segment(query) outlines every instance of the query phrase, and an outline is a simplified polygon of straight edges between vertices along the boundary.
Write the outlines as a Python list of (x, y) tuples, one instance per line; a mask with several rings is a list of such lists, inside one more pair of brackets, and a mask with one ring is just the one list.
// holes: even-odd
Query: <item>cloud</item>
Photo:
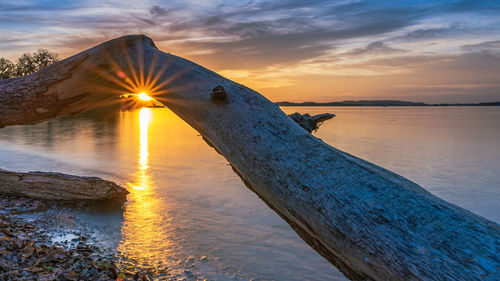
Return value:
[(170, 13), (171, 11), (171, 10), (164, 8), (160, 6), (155, 5), (150, 8), (149, 13), (153, 16), (164, 16)]
[(448, 8), (451, 12), (462, 12), (469, 13), (473, 12), (486, 13), (494, 13), (500, 11), (500, 4), (496, 1), (487, 1), (467, 0), (463, 0), (459, 1), (452, 1), (451, 3), (447, 4)]
[(355, 56), (366, 55), (387, 54), (393, 54), (398, 53), (405, 52), (405, 50), (394, 48), (393, 48), (389, 46), (383, 42), (379, 41), (376, 41), (371, 43), (365, 47), (355, 49), (344, 53), (344, 55)]
[(466, 51), (483, 51), (500, 52), (500, 40), (496, 40), (498, 41), (488, 41), (476, 44), (466, 45), (462, 46), (461, 48)]
[[(336, 77), (343, 83), (347, 76), (368, 82), (372, 77), (413, 75), (423, 85), (427, 72), (447, 79), (431, 85), (453, 85), (452, 78), (448, 73), (457, 73), (456, 83), (461, 82), (459, 77), (468, 77), (463, 73), (479, 71), (469, 76), (479, 78), (466, 85), (493, 84), (487, 71), (499, 71), (496, 67), (490, 66), (487, 60), (499, 62), (493, 53), (498, 53), (500, 33), (500, 4), (493, 1), (386, 1), (352, 0), (338, 1), (286, 0), (276, 1), (260, 0), (228, 2), (218, 1), (162, 1), (158, 0), (128, 1), (109, 0), (105, 2), (93, 0), (73, 1), (21, 0), (0, 2), (0, 55), (10, 58), (41, 47), (58, 52), (64, 57), (108, 39), (127, 34), (142, 33), (152, 37), (160, 48), (195, 61), (215, 70), (249, 83), (257, 80), (262, 87), (277, 89), (268, 93), (279, 93), (278, 89), (306, 83), (299, 77), (318, 78), (326, 87), (317, 94), (325, 94), (329, 80), (318, 77)], [(368, 86), (364, 90), (355, 85), (356, 92), (374, 91), (378, 87)], [(463, 70), (453, 69), (450, 64), (462, 61)], [(429, 87), (420, 89), (426, 93), (431, 91)], [(403, 91), (415, 93), (407, 86)], [(480, 81), (478, 74), (486, 79)], [(469, 93), (475, 91), (469, 86)]]
[(397, 40), (410, 41), (410, 42), (414, 41), (434, 39), (439, 39), (445, 37), (454, 36), (460, 32), (465, 32), (465, 29), (460, 27), (457, 25), (452, 25), (452, 26), (433, 28), (427, 28), (414, 30), (407, 33), (403, 35), (392, 38), (391, 40)]
[[(245, 67), (261, 67), (274, 64), (283, 64), (287, 65), (296, 63), (300, 61), (320, 56), (333, 49), (340, 42), (351, 39), (359, 39), (366, 37), (380, 36), (410, 25), (418, 15), (409, 11), (395, 16), (370, 16), (366, 13), (360, 13), (349, 20), (353, 23), (338, 25), (324, 25), (308, 19), (306, 15), (297, 16), (292, 13), (286, 16), (256, 21), (238, 22), (231, 17), (236, 17), (234, 11), (229, 18), (214, 15), (189, 22), (184, 22), (170, 26), (170, 30), (174, 32), (180, 30), (201, 30), (214, 36), (229, 37), (230, 40), (189, 41), (184, 43), (196, 49), (212, 50), (209, 54), (197, 56), (197, 59), (209, 61), (217, 68), (222, 69), (232, 68), (234, 63), (238, 63)], [(212, 58), (224, 57), (224, 60), (216, 60)], [(210, 28), (205, 29), (206, 22)], [(377, 44), (371, 46), (375, 50)], [(378, 46), (380, 51), (384, 46)]]
[[(253, 1), (242, 4), (238, 3), (214, 5), (201, 5), (195, 2), (179, 3), (175, 1), (164, 3), (141, 4), (131, 3), (113, 7), (86, 1), (73, 5), (58, 1), (26, 2), (30, 9), (35, 10), (45, 6), (45, 9), (72, 9), (71, 16), (63, 14), (57, 17), (41, 12), (12, 13), (13, 9), (23, 6), (11, 4), (11, 12), (0, 19), (0, 23), (6, 22), (44, 26), (58, 26), (62, 29), (87, 30), (76, 33), (75, 41), (81, 42), (81, 34), (90, 34), (92, 30), (112, 36), (128, 33), (145, 33), (154, 38), (160, 37), (164, 44), (199, 54), (194, 57), (214, 64), (216, 69), (226, 69), (234, 67), (225, 62), (235, 61), (240, 63), (242, 67), (261, 67), (273, 64), (288, 65), (321, 56), (348, 40), (377, 36), (382, 37), (415, 24), (434, 13), (433, 9), (440, 4), (426, 5), (389, 5), (384, 2), (362, 1), (337, 2), (333, 1), (309, 1), (290, 0), (286, 1)], [(62, 36), (70, 39), (72, 35), (62, 34)], [(213, 57), (225, 57), (224, 61)], [(375, 43), (372, 51), (377, 51)], [(163, 34), (169, 34), (172, 39)], [(382, 51), (382, 46), (377, 50)]]
[(28, 12), (39, 11), (37, 12), (44, 11), (60, 11), (74, 9), (78, 8), (83, 7), (80, 1), (67, 1), (63, 2), (57, 1), (50, 1), (9, 1), (3, 1), (0, 4), (0, 12), (16, 12), (21, 11)]

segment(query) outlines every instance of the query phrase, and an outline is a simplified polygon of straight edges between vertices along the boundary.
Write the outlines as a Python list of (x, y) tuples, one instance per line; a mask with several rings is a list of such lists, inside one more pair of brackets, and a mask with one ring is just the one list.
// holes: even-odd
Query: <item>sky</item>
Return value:
[(0, 57), (14, 60), (23, 53), (43, 48), (56, 52), (63, 58), (79, 52), (107, 40), (127, 34), (145, 34), (154, 40), (159, 49), (191, 60), (258, 91), (273, 101), (333, 101), (371, 99), (394, 99), (435, 103), (500, 101), (500, 0), (426, 1), (374, 1), (362, 0), (322, 1), (294, 0), (278, 1), (212, 1), (208, 0), (172, 1), (139, 0), (135, 1), (94, 1), (0, 0)]

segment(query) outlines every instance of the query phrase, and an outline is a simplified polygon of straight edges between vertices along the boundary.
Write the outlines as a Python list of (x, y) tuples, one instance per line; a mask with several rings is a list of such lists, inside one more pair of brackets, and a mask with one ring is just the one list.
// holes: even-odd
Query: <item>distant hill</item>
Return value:
[(449, 104), (445, 103), (439, 104), (429, 104), (421, 102), (414, 102), (394, 100), (360, 100), (356, 101), (327, 102), (322, 103), (316, 102), (307, 102), (297, 103), (284, 101), (275, 103), (281, 106), (500, 106), (500, 102), (469, 103), (457, 103)]
[(482, 106), (500, 106), (500, 101), (498, 102), (488, 102), (475, 104), (475, 105)]

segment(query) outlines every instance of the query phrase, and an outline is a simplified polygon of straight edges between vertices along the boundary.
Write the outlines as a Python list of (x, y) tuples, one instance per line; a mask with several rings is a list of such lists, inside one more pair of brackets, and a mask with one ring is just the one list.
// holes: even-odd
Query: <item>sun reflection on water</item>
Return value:
[(146, 173), (149, 167), (148, 162), (149, 155), (148, 146), (149, 145), (148, 140), (148, 136), (149, 124), (152, 122), (151, 117), (152, 113), (150, 108), (142, 108), (139, 113), (140, 131), (140, 140), (139, 163), (139, 168), (141, 172), (139, 176), (144, 182), (148, 177)]
[(149, 173), (149, 127), (153, 120), (152, 115), (152, 109), (148, 108), (142, 108), (139, 112), (139, 122), (140, 134), (138, 162), (138, 169), (134, 176), (135, 180), (128, 184), (130, 193), (124, 213), (124, 222), (122, 228), (122, 239), (118, 248), (119, 252), (126, 258), (132, 261), (137, 265), (143, 265), (149, 268), (154, 272), (160, 270), (162, 266), (161, 263), (171, 251), (172, 243), (166, 232), (164, 214), (157, 211), (161, 209), (161, 200), (155, 196), (154, 184)]

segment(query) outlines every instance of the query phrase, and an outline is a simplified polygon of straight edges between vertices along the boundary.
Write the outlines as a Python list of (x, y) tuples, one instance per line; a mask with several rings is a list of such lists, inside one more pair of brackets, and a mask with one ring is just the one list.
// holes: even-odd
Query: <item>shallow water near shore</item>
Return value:
[[(115, 181), (128, 189), (131, 193), (123, 211), (86, 211), (77, 209), (68, 211), (91, 228), (90, 237), (112, 251), (117, 251), (141, 268), (167, 269), (164, 278), (196, 280), (346, 280), (336, 269), (306, 245), (290, 228), (253, 193), (247, 189), (222, 156), (209, 147), (194, 130), (167, 109), (144, 109), (103, 114), (91, 113), (46, 122), (31, 126), (14, 126), (0, 130), (0, 168), (23, 171), (41, 170), (96, 176)], [(315, 114), (327, 112), (335, 113), (337, 117), (325, 123), (315, 135), (331, 145), (407, 177), (442, 198), (499, 223), (500, 220), (500, 107), (284, 107), (283, 111)]]

